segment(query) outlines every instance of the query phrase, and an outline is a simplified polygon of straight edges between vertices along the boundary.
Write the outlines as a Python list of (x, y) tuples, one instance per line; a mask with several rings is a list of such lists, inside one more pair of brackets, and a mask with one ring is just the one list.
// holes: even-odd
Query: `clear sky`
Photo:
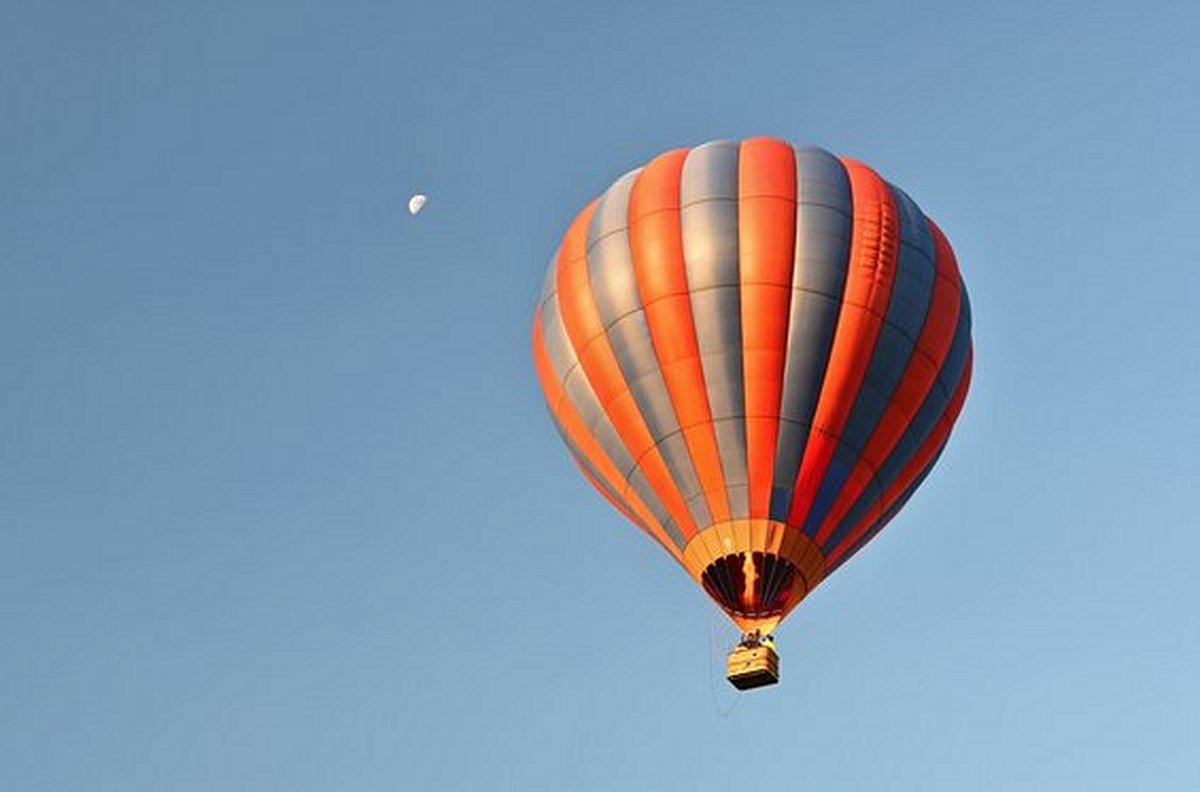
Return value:
[[(1199, 5), (1193, 2), (629, 3), (5, 3), (0, 4), (0, 788), (7, 790), (727, 790), (735, 785), (834, 790), (1192, 790), (1200, 788), (1200, 528), (1197, 518), (1200, 377)], [(688, 578), (581, 480), (546, 416), (528, 352), (529, 323), (543, 270), (571, 216), (617, 176), (669, 147), (762, 134), (815, 143), (865, 161), (907, 190), (950, 236), (973, 298), (976, 379), (941, 466), (884, 534), (813, 594), (779, 631), (783, 684), (738, 698), (715, 667), (732, 632)], [(404, 204), (419, 189), (431, 200), (415, 220)]]

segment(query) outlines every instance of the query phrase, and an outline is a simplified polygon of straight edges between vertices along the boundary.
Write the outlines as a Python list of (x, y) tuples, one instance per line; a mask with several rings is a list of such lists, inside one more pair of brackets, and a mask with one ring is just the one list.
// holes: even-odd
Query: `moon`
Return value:
[(408, 200), (408, 211), (414, 216), (418, 214), (427, 202), (427, 196), (420, 193), (416, 193)]

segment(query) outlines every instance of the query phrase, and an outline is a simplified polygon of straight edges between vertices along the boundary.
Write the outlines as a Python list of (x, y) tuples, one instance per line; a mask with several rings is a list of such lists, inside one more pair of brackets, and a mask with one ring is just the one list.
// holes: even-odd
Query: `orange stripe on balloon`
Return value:
[(973, 352), (968, 352), (965, 368), (946, 408), (933, 429), (900, 474), (888, 487), (880, 498), (827, 557), (827, 569), (834, 567), (840, 559), (903, 494), (909, 486), (925, 468), (945, 442), (963, 406), (970, 385), (973, 357)]
[[(590, 287), (586, 254), (587, 229), (596, 206), (595, 200), (572, 222), (563, 240), (557, 263), (556, 285), (562, 320), (583, 372), (592, 386), (601, 405), (631, 456), (637, 460), (649, 483), (686, 538), (696, 533), (697, 527), (642, 417), (609, 343)], [(630, 489), (626, 481), (622, 495)]]
[(796, 222), (796, 168), (794, 148), (780, 140), (760, 137), (741, 142), (738, 163), (738, 199), (739, 259), (749, 517), (766, 518), (769, 512), (788, 336)]
[(841, 158), (850, 180), (854, 216), (851, 247), (842, 302), (825, 376), (814, 417), (812, 431), (803, 455), (788, 522), (796, 526), (803, 525), (836, 447), (846, 420), (855, 401), (872, 354), (888, 303), (897, 265), (898, 245), (898, 223), (893, 197), (886, 183), (869, 167), (849, 158)]
[(961, 305), (961, 281), (953, 251), (941, 231), (929, 220), (929, 226), (935, 242), (935, 283), (928, 312), (908, 365), (873, 433), (815, 537), (816, 543), (821, 545), (826, 541), (864, 490), (902, 436), (928, 394), (949, 351), (954, 337)]
[(596, 439), (592, 436), (555, 375), (543, 338), (540, 307), (535, 313), (532, 347), (536, 371), (551, 412), (571, 440), (613, 491), (621, 493), (626, 504), (616, 502), (580, 465), (581, 470), (604, 496), (678, 559), (682, 560), (681, 552), (636, 492), (628, 488), (625, 478)]
[(722, 522), (730, 519), (729, 505), (696, 336), (684, 261), (680, 209), (680, 182), (687, 149), (679, 149), (660, 156), (646, 166), (634, 181), (629, 198), (629, 240), (639, 291), (651, 337), (667, 389), (713, 521)]

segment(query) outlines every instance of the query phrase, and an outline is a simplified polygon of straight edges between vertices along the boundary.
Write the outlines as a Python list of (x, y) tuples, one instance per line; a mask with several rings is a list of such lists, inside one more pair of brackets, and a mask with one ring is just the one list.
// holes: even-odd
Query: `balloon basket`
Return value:
[(756, 641), (750, 642), (744, 641), (728, 654), (726, 670), (728, 681), (739, 690), (745, 690), (777, 684), (779, 680), (779, 657), (770, 644)]

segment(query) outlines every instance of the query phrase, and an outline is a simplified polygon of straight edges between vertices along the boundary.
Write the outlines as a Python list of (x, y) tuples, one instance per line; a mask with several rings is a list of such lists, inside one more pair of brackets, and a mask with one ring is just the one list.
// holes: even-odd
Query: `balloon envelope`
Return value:
[(408, 204), (408, 211), (414, 216), (421, 211), (427, 201), (427, 196), (423, 194), (417, 193), (410, 198)]
[(942, 232), (905, 193), (859, 162), (770, 137), (671, 151), (619, 179), (571, 223), (549, 268), (534, 319), (532, 354), (554, 423), (583, 474), (611, 503), (661, 545), (743, 629), (769, 631), (821, 581), (874, 537), (907, 501), (938, 459), (965, 399), (971, 372), (970, 310), (953, 252)]

